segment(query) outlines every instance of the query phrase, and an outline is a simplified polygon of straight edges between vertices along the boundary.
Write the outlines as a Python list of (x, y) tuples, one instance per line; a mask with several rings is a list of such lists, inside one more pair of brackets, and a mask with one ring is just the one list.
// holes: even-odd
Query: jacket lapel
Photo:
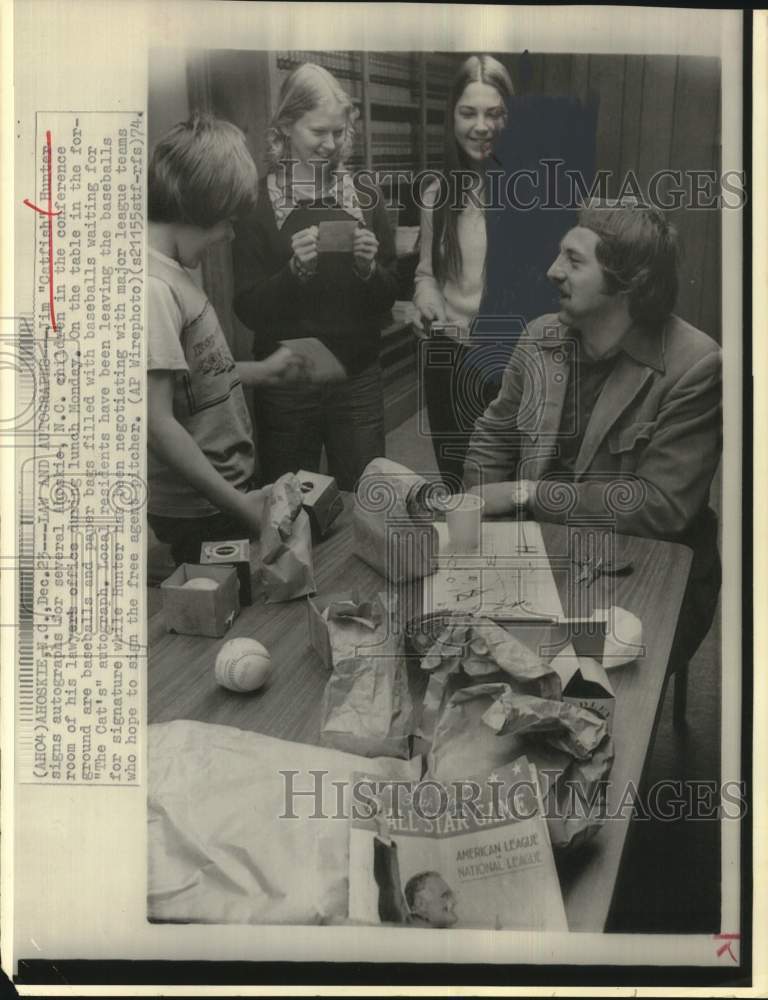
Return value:
[(538, 480), (544, 473), (554, 453), (554, 447), (559, 430), (569, 373), (566, 352), (553, 349), (561, 346), (557, 343), (542, 343), (532, 357), (529, 372), (532, 391), (525, 418), (518, 421), (518, 430), (529, 435), (530, 441), (525, 444), (521, 452), (524, 463), (524, 479)]
[(652, 374), (652, 368), (638, 362), (625, 353), (620, 353), (615, 366), (608, 377), (592, 411), (576, 461), (574, 470), (577, 477), (583, 475), (593, 462), (597, 451), (613, 425), (636, 397)]

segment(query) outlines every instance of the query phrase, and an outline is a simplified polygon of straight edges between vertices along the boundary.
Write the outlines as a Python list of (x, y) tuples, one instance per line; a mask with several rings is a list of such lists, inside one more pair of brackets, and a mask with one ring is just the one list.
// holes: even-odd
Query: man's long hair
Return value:
[(595, 252), (609, 292), (627, 292), (630, 315), (639, 324), (656, 325), (665, 321), (674, 308), (678, 292), (678, 251), (676, 231), (659, 208), (635, 202), (602, 202), (594, 200), (578, 212), (578, 225), (591, 230), (599, 237)]
[(490, 55), (472, 55), (462, 64), (453, 82), (446, 104), (444, 142), (444, 173), (439, 182), (433, 217), (432, 265), (434, 276), (440, 284), (458, 278), (462, 269), (462, 256), (458, 238), (458, 217), (469, 196), (463, 191), (459, 174), (469, 171), (477, 172), (477, 166), (472, 164), (458, 145), (455, 138), (454, 117), (455, 109), (464, 91), (469, 84), (476, 82), (484, 83), (496, 89), (506, 109), (508, 99), (513, 96), (513, 86), (509, 74), (503, 65)]

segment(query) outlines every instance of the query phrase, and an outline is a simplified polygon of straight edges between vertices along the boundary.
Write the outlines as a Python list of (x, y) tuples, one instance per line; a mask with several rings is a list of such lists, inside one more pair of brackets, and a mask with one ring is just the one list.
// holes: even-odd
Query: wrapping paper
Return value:
[[(592, 713), (572, 705), (520, 693), (505, 682), (472, 685), (459, 689), (450, 696), (436, 726), (428, 763), (428, 776), (442, 782), (479, 775), (489, 775), (524, 753), (541, 771), (543, 799), (553, 846), (560, 849), (577, 847), (599, 830), (603, 820), (604, 789), (602, 785), (613, 763), (613, 746), (605, 723)], [(579, 800), (591, 804), (590, 808), (579, 808)], [(576, 796), (572, 789), (577, 785), (580, 795)]]
[(409, 754), (409, 737), (413, 728), (413, 706), (409, 691), (402, 635), (392, 628), (394, 608), (387, 606), (385, 595), (380, 595), (373, 601), (351, 601), (333, 602), (322, 612), (327, 624), (333, 669), (325, 689), (322, 709), (321, 742), (325, 745), (368, 756), (388, 755), (407, 758)]
[(430, 673), (424, 699), (419, 734), (426, 739), (431, 739), (437, 721), (447, 701), (457, 690), (482, 678), (504, 680), (515, 691), (533, 693), (545, 698), (559, 700), (562, 692), (559, 676), (546, 662), (512, 634), (489, 619), (478, 618), (470, 622), (466, 621), (447, 625), (421, 661), (422, 668)]
[(439, 540), (430, 515), (416, 512), (409, 508), (409, 501), (420, 488), (428, 485), (427, 480), (403, 466), (384, 458), (376, 458), (367, 465), (358, 483), (353, 514), (353, 529), (355, 552), (364, 561), (390, 580), (398, 583), (427, 576), (434, 572), (434, 557), (438, 554)]
[(148, 727), (149, 794), (148, 803), (148, 916), (158, 921), (221, 923), (316, 923), (340, 921), (347, 917), (348, 822), (337, 819), (308, 819), (314, 809), (315, 797), (297, 796), (292, 810), (300, 819), (279, 819), (287, 812), (284, 770), (295, 770), (295, 790), (315, 788), (310, 770), (326, 770), (322, 788), (323, 810), (329, 818), (336, 814), (336, 790), (331, 781), (350, 782), (356, 770), (387, 777), (418, 780), (422, 761), (373, 760), (222, 726), (182, 720)]
[(302, 508), (302, 495), (299, 480), (292, 474), (286, 474), (273, 484), (266, 508), (260, 541), (260, 549), (262, 564), (262, 576), (267, 604), (289, 600), (312, 593), (315, 589), (313, 569), (311, 527), (308, 515)]

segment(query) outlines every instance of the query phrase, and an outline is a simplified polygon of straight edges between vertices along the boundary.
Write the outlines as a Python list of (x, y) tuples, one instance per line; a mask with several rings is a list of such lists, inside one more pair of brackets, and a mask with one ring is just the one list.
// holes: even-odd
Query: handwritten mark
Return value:
[(721, 957), (727, 952), (734, 962), (738, 963), (738, 959), (731, 949), (732, 942), (740, 940), (742, 934), (738, 933), (721, 933), (713, 935), (714, 941), (722, 941), (726, 942), (718, 948), (716, 953), (717, 957)]
[(474, 587), (466, 592), (457, 591), (455, 596), (457, 602), (469, 600), (476, 596), (480, 596), (484, 593), (483, 589), (479, 589)]
[(56, 319), (54, 301), (53, 278), (54, 271), (53, 260), (53, 229), (52, 218), (62, 213), (52, 210), (52, 143), (51, 132), (47, 129), (46, 134), (47, 168), (47, 186), (48, 190), (47, 201), (47, 210), (39, 207), (28, 199), (24, 199), (23, 204), (48, 218), (48, 249), (49, 253), (48, 264), (49, 303), (50, 307), (51, 325), (54, 332), (58, 330)]

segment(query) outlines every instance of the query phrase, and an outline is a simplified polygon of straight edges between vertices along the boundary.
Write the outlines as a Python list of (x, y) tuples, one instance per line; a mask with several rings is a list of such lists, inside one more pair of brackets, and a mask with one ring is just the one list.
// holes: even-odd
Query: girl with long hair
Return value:
[(423, 385), (436, 459), (444, 480), (451, 489), (461, 490), (463, 464), (474, 420), (496, 394), (497, 383), (478, 375), (478, 370), (466, 364), (473, 322), (477, 316), (484, 290), (487, 240), (485, 206), (490, 196), (487, 172), (494, 167), (493, 145), (507, 122), (508, 102), (514, 93), (511, 78), (503, 65), (490, 55), (472, 55), (461, 65), (448, 96), (445, 129), (444, 173), (423, 192), (420, 237), (420, 259), (416, 270), (414, 302), (418, 311), (417, 330), (430, 335), (430, 345), (424, 345)]
[[(394, 303), (397, 284), (394, 240), (380, 191), (369, 185), (362, 190), (344, 164), (352, 143), (357, 112), (349, 97), (332, 75), (319, 66), (308, 62), (295, 69), (283, 83), (267, 136), (268, 164), (255, 209), (237, 227), (233, 253), (235, 269), (235, 313), (253, 331), (255, 358), (269, 356), (281, 342), (316, 337), (338, 358), (347, 374), (343, 379), (319, 385), (286, 385), (262, 390), (257, 401), (258, 450), (262, 477), (271, 482), (287, 471), (317, 471), (324, 446), (330, 471), (342, 489), (352, 489), (368, 461), (385, 453), (379, 319)], [(323, 223), (347, 223), (332, 228), (331, 244), (320, 240)]]

